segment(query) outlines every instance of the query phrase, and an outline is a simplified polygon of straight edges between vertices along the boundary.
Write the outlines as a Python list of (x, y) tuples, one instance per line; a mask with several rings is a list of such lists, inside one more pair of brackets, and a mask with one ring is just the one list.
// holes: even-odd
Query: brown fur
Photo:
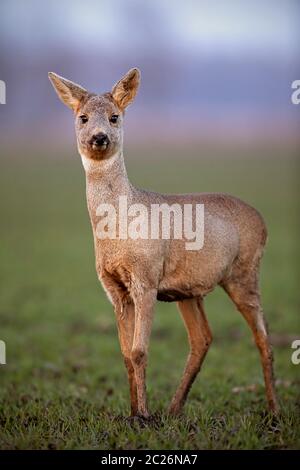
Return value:
[[(267, 235), (265, 223), (259, 213), (255, 209), (238, 199), (229, 195), (214, 193), (175, 195), (165, 195), (138, 189), (132, 186), (128, 179), (123, 157), (123, 113), (126, 106), (131, 103), (137, 92), (140, 76), (138, 69), (132, 69), (113, 87), (112, 92), (101, 95), (91, 94), (74, 84), (51, 73), (50, 78), (62, 101), (74, 110), (77, 141), (86, 174), (87, 203), (93, 230), (97, 274), (115, 309), (121, 348), (128, 374), (131, 398), (131, 410), (133, 415), (148, 416), (145, 379), (148, 350), (155, 300), (177, 301), (189, 337), (190, 351), (181, 382), (171, 403), (170, 412), (175, 414), (181, 411), (189, 390), (199, 370), (210, 345), (212, 337), (203, 306), (203, 298), (218, 285), (223, 287), (247, 321), (252, 331), (260, 353), (265, 380), (267, 397), (270, 409), (275, 412), (277, 408), (272, 365), (272, 354), (260, 301), (259, 284), (259, 265)], [(203, 248), (198, 251), (186, 251), (183, 240), (174, 239), (142, 240), (99, 239), (96, 235), (97, 218), (96, 211), (101, 201), (116, 205), (119, 195), (127, 195), (128, 204), (141, 203), (150, 208), (150, 204), (203, 203), (205, 208), (205, 235)], [(111, 141), (107, 149), (94, 150), (89, 144), (91, 136), (104, 131)], [(112, 114), (119, 114), (119, 119), (115, 125), (109, 121)], [(85, 124), (81, 123), (78, 117), (83, 114), (90, 120)]]

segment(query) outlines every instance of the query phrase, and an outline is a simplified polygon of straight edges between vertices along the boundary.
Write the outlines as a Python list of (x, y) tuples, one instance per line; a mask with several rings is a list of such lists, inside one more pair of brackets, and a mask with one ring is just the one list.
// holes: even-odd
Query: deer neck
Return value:
[(132, 186), (128, 179), (122, 151), (120, 151), (108, 159), (107, 160), (99, 161), (92, 160), (82, 155), (82, 161), (86, 175), (86, 191), (88, 208), (92, 224), (94, 226), (96, 222), (96, 212), (99, 205), (105, 203), (116, 205), (118, 204), (120, 196), (127, 196), (129, 202), (131, 200), (132, 192)]

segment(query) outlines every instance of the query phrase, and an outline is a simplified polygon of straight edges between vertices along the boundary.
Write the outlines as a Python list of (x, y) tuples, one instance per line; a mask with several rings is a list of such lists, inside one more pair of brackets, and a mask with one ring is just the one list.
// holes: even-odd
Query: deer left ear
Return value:
[(128, 71), (126, 75), (119, 80), (114, 86), (111, 91), (113, 98), (121, 111), (124, 111), (127, 106), (132, 103), (137, 93), (139, 87), (141, 75), (139, 69), (133, 68)]

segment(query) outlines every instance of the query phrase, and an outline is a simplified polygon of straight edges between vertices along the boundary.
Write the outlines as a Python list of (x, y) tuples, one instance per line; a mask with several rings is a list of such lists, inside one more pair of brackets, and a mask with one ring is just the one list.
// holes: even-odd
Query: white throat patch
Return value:
[(94, 160), (87, 157), (84, 154), (80, 153), (82, 161), (82, 163), (86, 173), (88, 173), (99, 170), (102, 171), (107, 171), (120, 157), (120, 153), (117, 152), (108, 159), (102, 160)]

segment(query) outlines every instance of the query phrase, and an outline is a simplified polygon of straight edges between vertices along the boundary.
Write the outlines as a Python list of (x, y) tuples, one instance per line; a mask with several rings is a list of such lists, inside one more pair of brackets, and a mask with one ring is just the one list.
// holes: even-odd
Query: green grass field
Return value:
[(292, 152), (277, 150), (276, 158), (272, 159), (261, 150), (253, 157), (244, 153), (243, 158), (227, 155), (221, 158), (222, 151), (202, 150), (202, 156), (183, 151), (184, 158), (178, 155), (155, 158), (163, 149), (150, 151), (147, 160), (133, 154), (126, 161), (132, 182), (140, 186), (164, 192), (223, 191), (239, 196), (255, 206), (264, 214), (269, 230), (269, 240), (263, 263), (261, 281), (264, 307), (273, 339), (278, 393), (282, 409), (281, 417), (275, 421), (266, 412), (264, 390), (258, 354), (247, 325), (220, 288), (206, 298), (206, 309), (215, 339), (190, 394), (183, 417), (171, 420), (166, 413), (168, 404), (179, 381), (188, 350), (186, 334), (175, 304), (157, 304), (150, 351), (147, 383), (150, 407), (155, 417), (146, 425), (126, 419), (129, 413), (129, 398), (126, 375), (119, 348), (113, 310), (98, 282), (95, 272), (92, 235), (85, 203), (85, 180), (79, 157), (59, 155), (51, 159), (41, 153), (29, 158), (26, 154), (16, 159), (8, 154), (3, 158), (0, 179), (1, 249), (0, 282), (0, 339), (7, 343), (7, 365), (0, 367), (0, 449), (175, 449), (263, 449), (300, 447), (300, 367), (291, 363), (291, 341), (300, 335), (299, 288), (297, 273), (299, 261), (297, 215), (298, 209), (297, 168)]

